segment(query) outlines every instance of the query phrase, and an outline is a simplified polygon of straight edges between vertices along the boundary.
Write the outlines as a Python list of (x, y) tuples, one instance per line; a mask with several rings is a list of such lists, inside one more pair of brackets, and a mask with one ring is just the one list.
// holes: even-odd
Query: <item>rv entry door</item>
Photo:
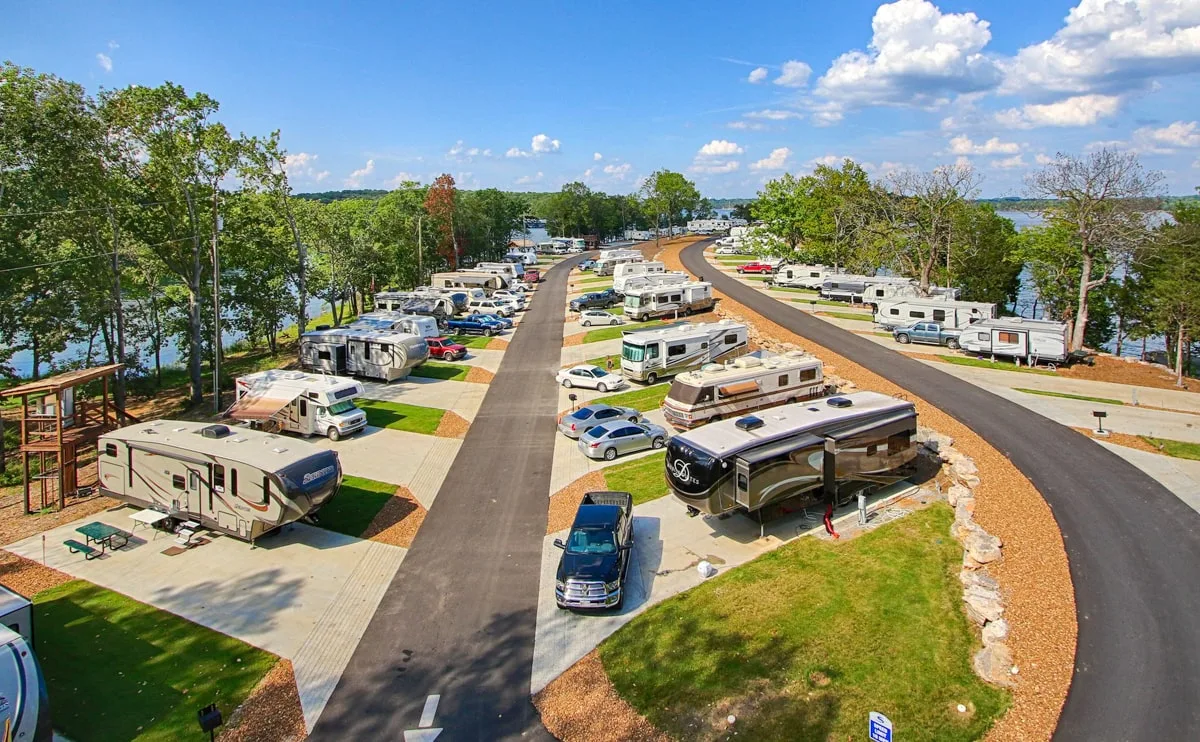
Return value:
[(203, 516), (215, 519), (213, 504), (213, 493), (210, 485), (211, 479), (211, 464), (208, 473), (188, 466), (188, 488), (189, 512)]
[(735, 476), (736, 480), (735, 489), (735, 501), (740, 505), (749, 509), (750, 503), (749, 489), (750, 483), (750, 468), (748, 462), (740, 458), (736, 459), (736, 467)]

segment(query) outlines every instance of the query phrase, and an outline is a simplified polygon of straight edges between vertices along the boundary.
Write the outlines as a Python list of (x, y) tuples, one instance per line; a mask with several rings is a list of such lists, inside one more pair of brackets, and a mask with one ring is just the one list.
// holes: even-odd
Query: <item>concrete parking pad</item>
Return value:
[[(652, 449), (622, 456), (612, 461), (590, 459), (578, 450), (578, 441), (557, 432), (555, 439), (553, 466), (549, 495), (553, 495), (577, 479), (591, 472), (600, 470), (613, 465), (644, 457), (658, 452)], [(674, 430), (665, 424), (665, 418), (661, 410), (654, 410), (643, 414), (646, 419), (665, 428), (669, 437), (674, 435)]]
[(102, 586), (262, 648), (292, 661), (308, 728), (315, 723), (388, 585), (407, 553), (406, 549), (354, 538), (303, 524), (287, 525), (280, 533), (261, 539), (256, 547), (226, 536), (213, 536), (212, 541), (172, 557), (161, 553), (174, 544), (172, 537), (141, 529), (127, 547), (90, 562), (68, 551), (62, 541), (79, 537), (73, 529), (95, 519), (128, 531), (133, 508), (121, 508), (48, 531), (4, 547), (10, 552), (51, 567)]
[(506, 350), (469, 349), (466, 357), (454, 363), (483, 368), (494, 374), (499, 368)]
[(450, 410), (469, 421), (473, 420), (487, 391), (487, 386), (474, 383), (409, 376), (402, 381), (389, 384), (374, 382), (365, 383), (365, 397), (370, 399), (416, 405)]
[[(704, 581), (695, 567), (702, 560), (707, 560), (722, 573), (799, 537), (824, 533), (820, 510), (812, 510), (808, 519), (802, 512), (768, 522), (761, 538), (758, 522), (740, 513), (727, 518), (705, 517), (688, 518), (684, 506), (669, 495), (635, 507), (634, 540), (625, 603), (620, 612), (575, 613), (556, 608), (553, 587), (561, 551), (552, 542), (567, 535), (566, 529), (544, 538), (531, 688), (534, 694), (597, 646), (600, 642), (647, 608)], [(868, 508), (873, 510), (917, 491), (916, 486), (903, 481), (868, 498)], [(857, 517), (855, 506), (846, 506), (835, 513), (835, 523)]]
[(363, 432), (335, 443), (322, 438), (317, 442), (319, 446), (337, 451), (344, 473), (407, 487), (424, 508), (429, 509), (462, 444), (461, 440), (368, 426)]

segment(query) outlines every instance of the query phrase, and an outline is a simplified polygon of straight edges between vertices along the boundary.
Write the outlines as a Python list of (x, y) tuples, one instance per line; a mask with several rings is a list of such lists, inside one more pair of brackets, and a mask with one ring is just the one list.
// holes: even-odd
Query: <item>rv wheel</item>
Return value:
[(896, 341), (901, 344), (907, 344), (911, 341), (907, 334), (898, 334), (896, 337)]
[(658, 379), (658, 375), (652, 372), (647, 375), (646, 379), (648, 384), (651, 385), (655, 384)]
[(655, 449), (660, 449), (664, 447), (665, 443), (664, 439), (661, 437), (655, 437), (652, 442), (652, 447)]
[(341, 436), (339, 432), (336, 427), (331, 426), (327, 432), (327, 436), (330, 441), (335, 442), (339, 441)]
[(948, 338), (946, 345), (948, 349), (955, 350), (960, 349), (960, 345), (958, 340), (954, 338)]
[(692, 309), (689, 307), (685, 309), (683, 313), (685, 317), (690, 317), (693, 313)]
[(610, 461), (614, 460), (617, 456), (617, 452), (615, 448), (609, 448), (605, 450), (604, 456), (605, 460)]

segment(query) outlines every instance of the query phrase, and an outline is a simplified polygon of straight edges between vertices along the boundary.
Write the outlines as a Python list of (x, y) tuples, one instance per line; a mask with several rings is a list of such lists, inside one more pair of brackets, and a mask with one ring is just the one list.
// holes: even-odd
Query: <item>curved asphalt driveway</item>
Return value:
[(582, 255), (551, 268), (518, 329), (432, 507), (312, 733), (311, 740), (432, 740), (432, 733), (418, 731), (430, 695), (441, 696), (428, 728), (442, 728), (439, 740), (550, 739), (529, 700), (541, 558), (554, 444), (558, 396), (553, 374), (560, 368), (567, 276)]
[(1039, 490), (1053, 511), (1064, 537), (1076, 593), (1079, 630), (1074, 677), (1055, 737), (1065, 740), (1200, 740), (1200, 515), (1143, 472), (1088, 439), (1044, 417), (968, 383), (795, 309), (731, 278), (704, 261), (704, 242), (684, 249), (682, 262), (694, 275), (703, 275), (719, 290), (768, 319), (842, 355), (905, 388), (963, 422), (1011, 459)]

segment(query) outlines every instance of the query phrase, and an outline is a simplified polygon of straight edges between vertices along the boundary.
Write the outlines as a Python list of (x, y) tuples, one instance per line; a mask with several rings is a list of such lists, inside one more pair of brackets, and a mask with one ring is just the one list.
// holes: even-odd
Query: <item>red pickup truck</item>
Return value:
[(456, 361), (465, 357), (468, 349), (464, 346), (444, 337), (438, 337), (436, 338), (426, 338), (430, 356), (436, 358), (452, 361)]
[(527, 283), (532, 284), (540, 283), (541, 279), (540, 270), (536, 269), (526, 269), (522, 279)]
[(749, 273), (766, 274), (771, 274), (775, 272), (776, 268), (772, 264), (757, 262), (753, 262), (747, 264), (739, 265), (736, 269), (739, 274)]

